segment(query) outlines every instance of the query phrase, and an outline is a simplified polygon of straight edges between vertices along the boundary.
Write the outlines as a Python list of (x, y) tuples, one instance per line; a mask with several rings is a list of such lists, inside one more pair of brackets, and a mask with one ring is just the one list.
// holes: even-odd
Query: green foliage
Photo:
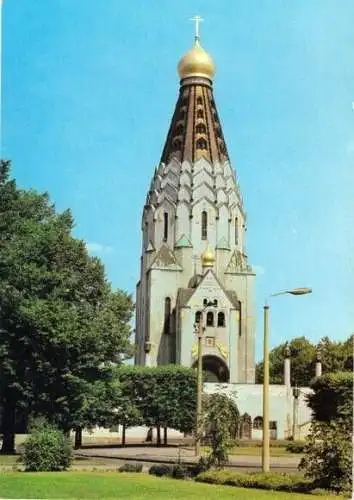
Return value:
[(210, 395), (204, 395), (203, 402), (203, 431), (208, 440), (211, 447), (211, 451), (207, 458), (209, 466), (214, 466), (220, 468), (224, 466), (228, 463), (228, 450), (232, 445), (237, 433), (239, 418), (239, 413), (236, 405), (232, 399), (224, 394), (212, 394)]
[(311, 431), (305, 447), (305, 454), (300, 463), (300, 469), (305, 470), (305, 476), (314, 480), (316, 487), (328, 489), (338, 492), (350, 493), (352, 489), (352, 427), (346, 419), (339, 418), (328, 422), (321, 422), (313, 421), (311, 425)]
[[(316, 353), (316, 347), (308, 340), (304, 336), (290, 340), (289, 345), (291, 356), (291, 381), (292, 385), (307, 386), (314, 375), (314, 361)], [(269, 356), (270, 383), (275, 384), (284, 384), (284, 350), (287, 344), (283, 343), (270, 351)], [(263, 363), (261, 362), (256, 365), (256, 383), (263, 383)]]
[(125, 464), (120, 467), (119, 467), (118, 471), (121, 472), (135, 473), (139, 473), (142, 472), (143, 466), (142, 464), (134, 463), (125, 463)]
[(307, 492), (311, 489), (312, 485), (310, 481), (307, 481), (300, 477), (292, 474), (274, 473), (270, 473), (266, 474), (262, 473), (254, 473), (244, 474), (231, 471), (215, 471), (209, 471), (199, 474), (196, 479), (197, 482), (203, 482), (211, 484), (226, 485), (247, 488), (253, 488), (269, 490), (295, 492)]
[(19, 189), (10, 177), (10, 163), (1, 161), (0, 166), (0, 316), (1, 332), (0, 361), (0, 404), (3, 408), (3, 427), (4, 439), (2, 451), (12, 451), (14, 442), (14, 425), (16, 411), (26, 414), (43, 414), (66, 430), (79, 425), (95, 424), (89, 411), (95, 393), (90, 384), (109, 378), (109, 363), (120, 363), (133, 352), (128, 338), (131, 332), (130, 324), (133, 308), (131, 297), (121, 291), (113, 292), (105, 277), (103, 265), (98, 259), (89, 256), (84, 242), (75, 238), (71, 234), (74, 223), (70, 210), (58, 214), (50, 203), (48, 195)]
[(23, 460), (26, 471), (45, 472), (66, 470), (70, 467), (72, 459), (72, 445), (70, 439), (65, 436), (63, 432), (50, 425), (43, 420), (35, 423), (32, 427), (32, 433), (26, 441), (24, 445), (24, 451)]
[(158, 477), (168, 476), (172, 476), (173, 467), (172, 465), (162, 464), (155, 464), (150, 467), (149, 472), (150, 475), (154, 475)]
[(314, 419), (311, 425), (311, 431), (308, 437), (305, 448), (305, 455), (300, 464), (301, 469), (305, 470), (306, 476), (312, 478), (318, 487), (337, 491), (350, 492), (352, 485), (352, 457), (353, 397), (353, 372), (341, 372), (324, 375), (313, 380), (311, 386), (314, 392), (308, 396), (308, 404), (312, 410)]
[(196, 375), (194, 370), (176, 365), (169, 365), (156, 367), (123, 366), (114, 371), (117, 382), (116, 406), (117, 410), (115, 423), (123, 423), (127, 426), (142, 424), (151, 427), (170, 427), (185, 432), (189, 432), (193, 429), (195, 421), (196, 395)]
[[(315, 375), (315, 362), (317, 347), (304, 337), (301, 337), (290, 340), (289, 344), (291, 355), (291, 381), (292, 385), (305, 386), (309, 386), (311, 380)], [(353, 366), (353, 334), (344, 342), (335, 342), (326, 337), (322, 338), (319, 344), (322, 358), (322, 372), (327, 373), (341, 371), (352, 370)], [(270, 363), (270, 383), (275, 384), (283, 384), (284, 362), (284, 349), (286, 344), (282, 343), (270, 351), (269, 359)], [(261, 362), (256, 365), (256, 383), (263, 383), (263, 363)]]
[(342, 418), (348, 420), (348, 424), (351, 425), (353, 420), (353, 390), (354, 374), (351, 372), (339, 372), (324, 375), (313, 380), (311, 387), (314, 392), (307, 396), (308, 403), (313, 413), (313, 418), (318, 421), (328, 422), (334, 419)]
[(289, 441), (286, 446), (286, 451), (288, 451), (292, 453), (303, 453), (305, 448), (305, 444), (304, 442), (294, 441)]
[(176, 479), (185, 479), (191, 477), (190, 470), (188, 467), (181, 464), (177, 464), (173, 466), (172, 473), (172, 477)]

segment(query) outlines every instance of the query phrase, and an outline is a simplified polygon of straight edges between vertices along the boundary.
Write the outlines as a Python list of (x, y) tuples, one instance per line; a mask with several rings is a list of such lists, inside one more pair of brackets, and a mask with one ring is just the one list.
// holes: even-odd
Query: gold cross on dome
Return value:
[(190, 19), (190, 20), (195, 22), (195, 40), (198, 41), (199, 41), (200, 37), (200, 23), (204, 21), (204, 19), (197, 15)]

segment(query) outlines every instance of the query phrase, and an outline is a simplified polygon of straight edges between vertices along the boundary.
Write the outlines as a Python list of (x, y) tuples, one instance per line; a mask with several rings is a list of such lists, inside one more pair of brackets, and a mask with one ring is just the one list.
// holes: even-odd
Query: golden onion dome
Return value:
[(215, 256), (214, 252), (210, 246), (209, 244), (206, 249), (202, 254), (201, 256), (202, 266), (205, 267), (213, 267), (215, 263)]
[(178, 72), (181, 79), (194, 76), (203, 77), (210, 79), (214, 78), (215, 72), (215, 66), (213, 61), (209, 54), (201, 47), (198, 40), (196, 40), (193, 48), (188, 51), (181, 59), (178, 65)]

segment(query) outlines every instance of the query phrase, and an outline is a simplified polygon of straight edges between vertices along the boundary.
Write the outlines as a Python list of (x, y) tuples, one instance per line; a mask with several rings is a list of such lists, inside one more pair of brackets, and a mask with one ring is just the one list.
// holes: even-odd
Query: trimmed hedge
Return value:
[(303, 476), (280, 473), (271, 473), (267, 474), (255, 472), (255, 473), (243, 474), (225, 470), (219, 471), (213, 471), (203, 472), (196, 477), (196, 481), (210, 484), (225, 485), (248, 488), (253, 488), (278, 491), (295, 492), (306, 493), (311, 491), (313, 482), (303, 479)]
[(167, 476), (172, 476), (173, 469), (173, 465), (161, 464), (155, 464), (157, 465), (152, 465), (149, 470), (149, 475), (154, 475), (158, 477)]
[(170, 477), (177, 479), (185, 479), (194, 478), (207, 469), (203, 461), (202, 461), (197, 464), (193, 466), (189, 466), (182, 464), (176, 464), (172, 465), (164, 464), (158, 464), (151, 466), (149, 470), (149, 474), (161, 477), (165, 476)]
[(293, 441), (291, 442), (289, 442), (286, 447), (286, 451), (290, 452), (291, 453), (304, 453), (305, 449), (305, 442)]
[[(252, 447), (261, 448), (262, 446), (262, 440), (238, 440), (240, 441), (235, 441), (233, 444), (234, 447)], [(270, 447), (275, 448), (285, 448), (290, 441), (291, 440), (270, 440)]]
[(120, 472), (134, 472), (138, 473), (142, 472), (143, 466), (142, 464), (134, 463), (126, 463), (117, 469)]

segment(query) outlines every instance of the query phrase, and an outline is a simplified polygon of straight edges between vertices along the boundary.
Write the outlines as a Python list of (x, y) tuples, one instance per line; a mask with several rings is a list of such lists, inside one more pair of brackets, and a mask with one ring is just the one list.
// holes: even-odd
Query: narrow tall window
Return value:
[(201, 215), (201, 239), (203, 240), (207, 240), (207, 231), (208, 219), (208, 215), (206, 211), (203, 211)]
[(239, 237), (239, 226), (238, 217), (236, 217), (235, 220), (235, 244), (238, 245)]
[(202, 314), (201, 311), (197, 311), (195, 315), (195, 323), (198, 324), (200, 323)]
[(210, 311), (207, 314), (206, 322), (206, 326), (211, 327), (209, 326), (213, 327), (214, 325), (214, 313)]
[(170, 325), (171, 305), (171, 300), (168, 296), (166, 299), (165, 297), (165, 302), (164, 321), (164, 333), (166, 334), (170, 333)]
[(167, 241), (168, 237), (168, 213), (166, 212), (164, 212), (164, 235), (163, 237), (164, 241)]
[(217, 318), (217, 326), (220, 327), (225, 327), (225, 314), (223, 312), (219, 312)]
[(208, 148), (207, 141), (203, 138), (199, 138), (196, 142), (196, 148), (202, 150), (207, 150)]
[(198, 123), (196, 126), (196, 132), (199, 133), (206, 133), (206, 128), (205, 124), (201, 123)]

